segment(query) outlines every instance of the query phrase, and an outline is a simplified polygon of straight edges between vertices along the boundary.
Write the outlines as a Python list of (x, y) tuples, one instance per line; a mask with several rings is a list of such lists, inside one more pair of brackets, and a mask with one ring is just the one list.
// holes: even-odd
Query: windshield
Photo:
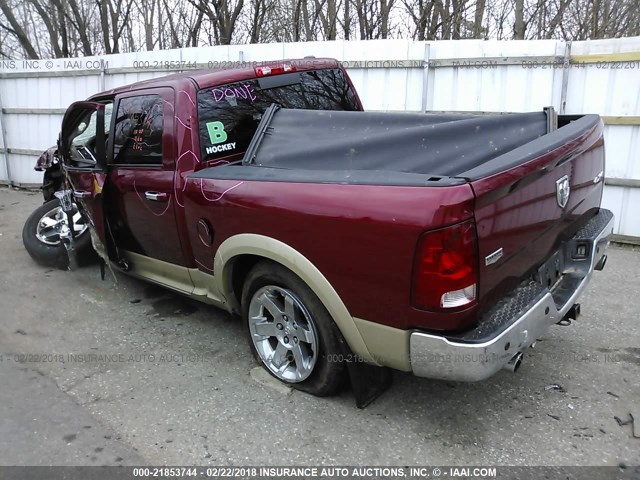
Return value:
[[(93, 110), (88, 112), (85, 116), (79, 123), (77, 127), (77, 135), (72, 140), (72, 145), (77, 146), (86, 144), (93, 141), (96, 135), (97, 117), (97, 112)], [(108, 135), (109, 132), (113, 103), (106, 103), (104, 111), (105, 120), (104, 123), (104, 133)]]
[(201, 147), (201, 159), (206, 161), (238, 156), (246, 151), (264, 112), (272, 103), (288, 108), (320, 110), (359, 110), (358, 103), (354, 92), (340, 69), (324, 69), (247, 80), (217, 87), (200, 90), (198, 96), (199, 131)]

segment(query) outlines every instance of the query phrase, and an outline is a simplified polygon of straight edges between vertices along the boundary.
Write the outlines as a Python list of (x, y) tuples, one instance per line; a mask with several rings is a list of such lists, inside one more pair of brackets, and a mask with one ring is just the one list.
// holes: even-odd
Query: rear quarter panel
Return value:
[[(188, 232), (197, 266), (211, 274), (215, 252), (224, 240), (241, 233), (254, 233), (277, 239), (298, 251), (320, 270), (336, 290), (352, 316), (402, 329), (414, 327), (437, 329), (459, 328), (469, 323), (473, 312), (467, 311), (445, 315), (419, 311), (410, 306), (412, 270), (418, 236), (425, 230), (455, 224), (473, 216), (473, 194), (469, 185), (438, 187), (404, 187), (218, 180), (191, 178), (187, 181), (184, 197)], [(200, 219), (205, 219), (215, 231), (215, 242), (209, 247), (199, 240), (196, 225)]]

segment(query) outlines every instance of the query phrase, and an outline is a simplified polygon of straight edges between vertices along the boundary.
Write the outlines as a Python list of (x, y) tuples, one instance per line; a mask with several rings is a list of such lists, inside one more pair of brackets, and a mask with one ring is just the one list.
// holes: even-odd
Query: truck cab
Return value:
[[(198, 266), (191, 255), (182, 212), (186, 174), (200, 169), (231, 163), (242, 158), (266, 109), (273, 103), (284, 107), (324, 110), (362, 110), (362, 105), (346, 72), (334, 59), (307, 59), (262, 64), (242, 69), (190, 72), (142, 82), (95, 95), (85, 102), (78, 102), (69, 108), (64, 119), (61, 152), (63, 166), (74, 196), (95, 219), (104, 219), (94, 226), (102, 243), (114, 247), (105, 254), (124, 265), (128, 262), (117, 254), (120, 250), (183, 267), (194, 268)], [(104, 196), (109, 197), (109, 210), (101, 211)]]

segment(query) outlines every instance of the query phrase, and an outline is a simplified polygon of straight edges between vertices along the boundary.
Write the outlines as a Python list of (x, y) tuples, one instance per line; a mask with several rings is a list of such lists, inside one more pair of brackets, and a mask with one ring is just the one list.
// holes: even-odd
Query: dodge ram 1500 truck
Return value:
[(59, 161), (47, 157), (38, 165), (45, 173), (45, 192), (61, 191), (33, 214), (25, 226), (25, 245), (34, 258), (58, 264), (67, 247), (72, 256), (90, 236), (99, 255), (114, 268), (241, 315), (251, 350), (266, 369), (279, 380), (316, 395), (330, 395), (358, 365), (389, 367), (431, 378), (470, 381), (485, 379), (503, 368), (518, 369), (523, 353), (549, 326), (578, 316), (578, 299), (594, 271), (603, 268), (614, 215), (600, 206), (604, 180), (603, 125), (598, 115), (558, 116), (550, 107), (541, 112), (484, 116), (365, 112), (345, 70), (333, 59), (308, 59), (230, 70), (188, 72), (146, 81), (104, 92), (70, 106), (64, 117), (58, 148)]

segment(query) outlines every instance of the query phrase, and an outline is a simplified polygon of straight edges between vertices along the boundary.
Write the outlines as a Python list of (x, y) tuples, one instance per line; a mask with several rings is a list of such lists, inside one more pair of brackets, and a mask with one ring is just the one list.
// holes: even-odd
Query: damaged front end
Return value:
[(57, 146), (53, 146), (43, 152), (37, 160), (34, 169), (35, 171), (44, 172), (43, 182), (41, 188), (45, 202), (49, 201), (55, 198), (55, 194), (62, 186), (64, 178)]
[(61, 208), (66, 218), (66, 219), (62, 221), (59, 233), (60, 240), (66, 251), (69, 261), (69, 270), (75, 270), (78, 266), (78, 261), (76, 251), (74, 229), (69, 227), (74, 224), (73, 223), (74, 204), (72, 200), (72, 194), (71, 190), (63, 190), (54, 192), (54, 196), (59, 199)]

